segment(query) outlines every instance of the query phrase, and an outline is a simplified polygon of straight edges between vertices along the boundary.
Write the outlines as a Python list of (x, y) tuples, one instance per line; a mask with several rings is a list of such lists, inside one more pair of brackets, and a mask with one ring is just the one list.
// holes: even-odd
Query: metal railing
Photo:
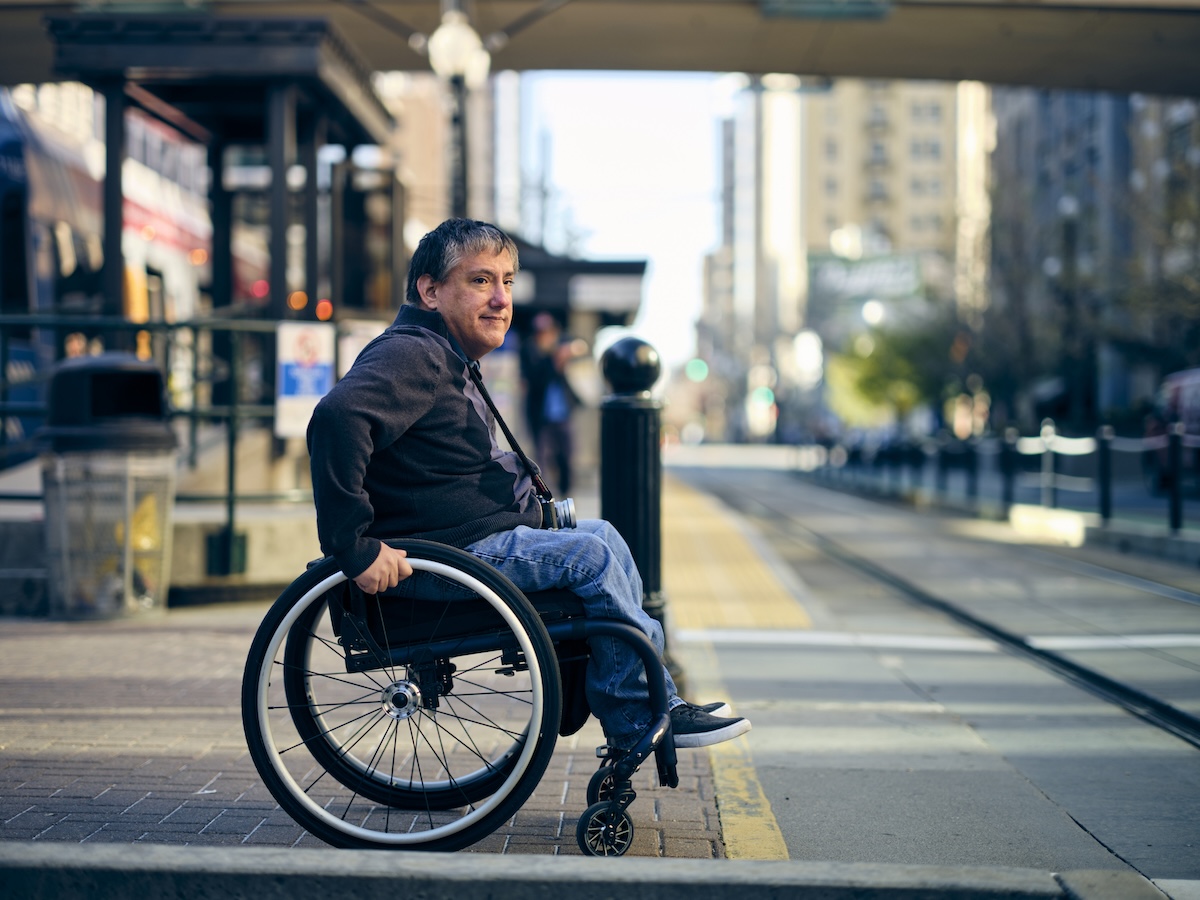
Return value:
[(1188, 434), (1180, 423), (1170, 425), (1165, 434), (1137, 438), (1116, 436), (1111, 426), (1102, 426), (1093, 437), (1067, 437), (1058, 433), (1053, 421), (1046, 419), (1037, 435), (1021, 436), (1014, 428), (1000, 435), (963, 440), (941, 437), (877, 445), (835, 444), (818, 453), (805, 455), (803, 469), (826, 479), (896, 495), (925, 493), (944, 500), (958, 500), (977, 510), (988, 503), (1006, 510), (1018, 502), (1037, 504), (1047, 508), (1067, 507), (1095, 512), (1104, 524), (1110, 523), (1118, 512), (1144, 520), (1164, 519), (1171, 535), (1183, 531), (1186, 503), (1191, 496), (1200, 499), (1200, 435)]
[[(238, 503), (311, 503), (311, 491), (251, 492), (237, 490), (237, 446), (242, 429), (251, 423), (273, 424), (276, 413), (273, 396), (268, 402), (261, 395), (261, 378), (253, 385), (246, 370), (247, 356), (272, 362), (277, 321), (234, 317), (136, 323), (117, 317), (46, 315), (0, 315), (0, 360), (6, 364), (0, 380), (0, 419), (12, 417), (44, 418), (48, 410), (45, 401), (9, 400), (12, 389), (48, 383), (52, 366), (30, 372), (23, 366), (19, 381), (8, 378), (14, 331), (46, 330), (53, 337), (49, 345), (62, 348), (65, 337), (74, 332), (105, 336), (120, 348), (133, 347), (140, 332), (149, 336), (149, 353), (168, 377), (168, 418), (186, 421), (183, 456), (186, 466), (196, 468), (201, 447), (201, 427), (206, 424), (223, 425), (226, 450), (226, 482), (224, 492), (180, 493), (175, 498), (180, 503), (224, 502), (226, 526), (216, 538), (218, 559), (209, 561), (213, 575), (237, 572), (236, 516)], [(7, 457), (29, 457), (38, 447), (32, 436), (18, 442), (9, 441), (5, 428), (0, 430), (0, 466)], [(171, 374), (180, 370), (181, 361), (190, 374), (187, 406), (176, 405), (171, 401), (181, 394), (171, 386)], [(0, 493), (0, 502), (42, 501), (40, 492)], [(212, 349), (214, 335), (226, 335), (227, 345), (220, 354)], [(219, 385), (228, 402), (212, 403), (212, 394)]]

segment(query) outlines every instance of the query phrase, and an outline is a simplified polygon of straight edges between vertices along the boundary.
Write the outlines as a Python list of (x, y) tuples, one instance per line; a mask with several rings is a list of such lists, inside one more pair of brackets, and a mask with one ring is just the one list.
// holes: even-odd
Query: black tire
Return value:
[(587, 804), (593, 805), (601, 801), (610, 801), (615, 794), (615, 786), (614, 767), (610, 765), (601, 766), (591, 777), (586, 792)]
[(616, 857), (624, 855), (632, 844), (634, 829), (633, 821), (625, 809), (607, 802), (598, 802), (588, 807), (578, 821), (576, 832), (577, 842), (582, 852), (587, 855), (605, 857)]
[[(482, 839), (511, 817), (537, 786), (553, 752), (561, 709), (561, 690), (554, 648), (538, 615), (521, 592), (499, 573), (469, 554), (443, 545), (417, 541), (392, 541), (406, 551), (415, 570), (430, 571), (471, 588), (479, 597), (471, 606), (368, 597), (367, 602), (389, 604), (388, 642), (393, 657), (382, 659), (371, 653), (351, 672), (329, 613), (329, 597), (339, 598), (346, 579), (331, 560), (323, 560), (290, 585), (269, 610), (251, 646), (242, 685), (243, 723), (250, 752), (260, 776), (281, 807), (309, 832), (338, 847), (456, 850)], [(428, 613), (419, 631), (397, 627), (394, 612), (416, 602)], [(488, 619), (483, 629), (466, 629), (450, 610), (476, 609)]]

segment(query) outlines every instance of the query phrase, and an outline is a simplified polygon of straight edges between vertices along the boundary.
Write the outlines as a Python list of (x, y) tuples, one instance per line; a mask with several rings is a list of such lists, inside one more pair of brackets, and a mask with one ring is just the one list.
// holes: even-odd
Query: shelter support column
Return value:
[(287, 173), (296, 158), (296, 105), (295, 90), (290, 84), (273, 85), (268, 91), (267, 104), (267, 132), (268, 158), (271, 175), (269, 202), (270, 233), (269, 246), (270, 264), (269, 287), (269, 314), (272, 319), (286, 318), (286, 300), (288, 291), (287, 270), (287, 233), (289, 214)]
[[(124, 316), (124, 259), (122, 247), (123, 217), (123, 165), (126, 155), (125, 114), (127, 103), (123, 80), (105, 81), (101, 89), (105, 102), (105, 138), (106, 170), (103, 188), (103, 315)], [(120, 342), (123, 337), (109, 336)]]
[(305, 291), (308, 299), (302, 314), (303, 318), (314, 318), (319, 290), (319, 247), (318, 238), (319, 196), (317, 170), (318, 148), (324, 143), (327, 124), (322, 116), (313, 116), (306, 120), (302, 131), (300, 147), (300, 161), (306, 172), (303, 208), (305, 235)]
[(210, 187), (210, 213), (212, 225), (211, 250), (211, 281), (210, 290), (212, 307), (216, 309), (232, 305), (233, 299), (232, 230), (233, 216), (233, 206), (232, 195), (224, 183), (226, 145), (222, 142), (215, 142), (208, 147), (208, 158), (212, 179)]

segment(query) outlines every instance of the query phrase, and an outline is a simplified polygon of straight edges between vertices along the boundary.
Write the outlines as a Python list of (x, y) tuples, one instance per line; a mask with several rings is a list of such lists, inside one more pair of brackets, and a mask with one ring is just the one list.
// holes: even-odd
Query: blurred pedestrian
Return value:
[(559, 496), (567, 496), (571, 493), (573, 448), (572, 412), (581, 403), (566, 377), (566, 366), (578, 353), (573, 342), (564, 339), (558, 322), (550, 313), (538, 313), (533, 320), (532, 343), (523, 357), (526, 398), (526, 417), (542, 464), (554, 467)]

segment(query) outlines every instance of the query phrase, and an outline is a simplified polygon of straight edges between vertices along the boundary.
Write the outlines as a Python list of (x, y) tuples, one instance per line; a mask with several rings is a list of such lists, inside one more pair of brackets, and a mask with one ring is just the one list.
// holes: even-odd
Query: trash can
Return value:
[(163, 375), (156, 366), (126, 354), (110, 353), (60, 362), (51, 376), (46, 423), (39, 431), (50, 615), (59, 618), (107, 618), (165, 610), (169, 578), (176, 469), (177, 438), (167, 419)]

